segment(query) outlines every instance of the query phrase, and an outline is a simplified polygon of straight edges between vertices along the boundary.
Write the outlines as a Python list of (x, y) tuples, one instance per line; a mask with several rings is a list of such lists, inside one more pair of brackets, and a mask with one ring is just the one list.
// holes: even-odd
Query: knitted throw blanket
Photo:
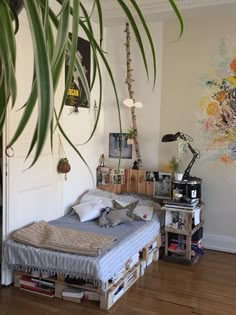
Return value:
[(106, 236), (95, 233), (89, 232), (85, 232), (67, 228), (58, 227), (51, 225), (44, 221), (40, 221), (24, 228), (22, 228), (13, 233), (12, 239), (18, 242), (35, 247), (48, 249), (52, 250), (89, 256), (96, 256), (100, 255), (107, 250), (114, 244), (115, 238), (111, 236)]

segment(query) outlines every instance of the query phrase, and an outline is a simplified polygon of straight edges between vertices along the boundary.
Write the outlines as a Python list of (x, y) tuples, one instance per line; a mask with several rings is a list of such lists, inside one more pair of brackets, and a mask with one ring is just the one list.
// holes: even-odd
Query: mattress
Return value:
[(72, 277), (81, 278), (93, 281), (97, 283), (99, 287), (104, 288), (105, 283), (109, 280), (117, 277), (127, 261), (158, 235), (160, 230), (160, 224), (157, 214), (155, 213), (152, 220), (148, 222), (138, 221), (128, 222), (112, 228), (100, 228), (97, 220), (81, 223), (76, 213), (72, 212), (69, 214), (50, 222), (53, 225), (98, 233), (105, 235), (111, 235), (116, 237), (116, 243), (108, 252), (100, 256), (92, 257), (66, 253), (36, 248), (18, 243), (12, 240), (7, 240), (4, 247), (4, 254), (10, 268), (14, 270), (23, 271), (45, 271), (51, 274), (60, 273)]

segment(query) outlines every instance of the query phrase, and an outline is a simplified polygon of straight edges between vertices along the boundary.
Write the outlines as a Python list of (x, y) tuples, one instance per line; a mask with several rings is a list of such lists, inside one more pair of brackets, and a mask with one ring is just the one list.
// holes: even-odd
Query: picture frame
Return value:
[(96, 174), (97, 186), (102, 185), (108, 186), (110, 183), (110, 168), (106, 167), (103, 167), (99, 166), (98, 168), (97, 166)]
[(125, 170), (123, 169), (119, 169), (119, 170), (115, 168), (110, 171), (110, 183), (113, 184), (125, 184)]
[(171, 173), (155, 172), (154, 173), (154, 196), (155, 198), (164, 199), (171, 199), (172, 197), (172, 175)]
[(111, 132), (113, 133), (109, 133), (109, 158), (117, 158), (117, 160), (120, 156), (120, 148), (121, 150), (121, 159), (132, 159), (132, 145), (130, 144), (128, 144), (128, 133), (122, 133), (122, 134), (115, 132)]

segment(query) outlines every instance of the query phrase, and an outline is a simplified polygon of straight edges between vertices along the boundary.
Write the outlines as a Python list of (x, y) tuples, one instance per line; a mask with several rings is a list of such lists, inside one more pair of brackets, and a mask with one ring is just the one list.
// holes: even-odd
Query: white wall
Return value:
[[(158, 72), (156, 85), (154, 91), (152, 89), (152, 64), (149, 64), (150, 68), (150, 83), (148, 83), (143, 64), (137, 46), (134, 36), (132, 34), (131, 43), (131, 53), (134, 83), (133, 85), (135, 100), (143, 103), (145, 107), (136, 110), (141, 155), (143, 163), (143, 167), (147, 169), (156, 169), (158, 165), (159, 137), (160, 120), (161, 88), (162, 42), (162, 23), (149, 23), (157, 53), (157, 61)], [(130, 110), (123, 105), (123, 100), (129, 97), (127, 84), (125, 84), (126, 76), (126, 50), (124, 44), (126, 42), (125, 23), (119, 26), (112, 26), (106, 29), (105, 37), (106, 41), (105, 49), (107, 53), (107, 58), (113, 72), (118, 92), (122, 123), (122, 131), (127, 133), (127, 129), (131, 127), (131, 117)], [(116, 104), (113, 89), (106, 75), (106, 86), (104, 92), (104, 144), (106, 161), (106, 165), (113, 167), (117, 167), (118, 159), (108, 159), (108, 141), (110, 132), (119, 132), (118, 117)], [(122, 159), (121, 163), (121, 167), (126, 168), (131, 168), (136, 157), (133, 149), (133, 160)], [(151, 60), (150, 51), (146, 50), (148, 60)]]
[[(203, 111), (199, 104), (206, 92), (203, 86), (203, 80), (208, 80), (208, 74), (214, 70), (214, 64), (217, 60), (216, 56), (219, 52), (222, 39), (226, 39), (234, 49), (232, 57), (236, 57), (235, 50), (236, 46), (234, 26), (235, 11), (226, 9), (217, 14), (186, 18), (184, 35), (178, 42), (172, 43), (177, 35), (178, 26), (175, 21), (169, 21), (165, 23), (164, 32), (163, 66), (162, 89), (161, 116), (161, 136), (167, 133), (174, 133), (178, 131), (184, 132), (192, 136), (194, 140), (194, 147), (200, 149), (201, 153), (201, 159), (197, 160), (192, 170), (192, 174), (203, 179), (202, 190), (202, 198), (205, 203), (205, 242), (207, 247), (232, 251), (236, 251), (236, 234), (235, 223), (236, 219), (235, 202), (236, 169), (234, 165), (225, 165), (213, 159), (213, 155), (207, 152), (207, 142), (202, 131), (202, 125), (198, 122), (203, 116)], [(168, 161), (177, 148), (171, 143), (160, 143), (160, 163)]]

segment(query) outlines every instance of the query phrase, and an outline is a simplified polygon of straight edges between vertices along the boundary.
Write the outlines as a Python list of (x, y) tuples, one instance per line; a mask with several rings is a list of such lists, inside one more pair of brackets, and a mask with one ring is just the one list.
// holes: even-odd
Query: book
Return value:
[(26, 285), (30, 287), (36, 287), (38, 286), (38, 282), (31, 279), (31, 277), (23, 276), (19, 279), (19, 284), (22, 285)]
[(81, 298), (83, 298), (84, 294), (84, 290), (77, 288), (72, 287), (68, 287), (64, 289), (62, 293), (62, 296), (65, 297)]
[(35, 291), (21, 287), (20, 288), (21, 290), (33, 293), (34, 294), (36, 294), (49, 297), (51, 298), (54, 297), (54, 294), (52, 295), (47, 294), (36, 291)]
[(180, 202), (172, 202), (168, 201), (170, 202), (164, 202), (164, 208), (169, 208), (180, 209), (191, 210), (195, 209), (198, 204), (198, 201), (195, 205), (195, 203), (191, 204)]
[(50, 288), (44, 288), (40, 287), (36, 286), (38, 287), (33, 287), (26, 285), (22, 285), (24, 284), (20, 285), (20, 288), (33, 292), (35, 292), (50, 296), (54, 296), (54, 289)]
[(35, 282), (39, 285), (43, 285), (54, 288), (55, 287), (55, 283), (53, 282), (48, 281), (35, 278), (31, 278), (31, 280)]

